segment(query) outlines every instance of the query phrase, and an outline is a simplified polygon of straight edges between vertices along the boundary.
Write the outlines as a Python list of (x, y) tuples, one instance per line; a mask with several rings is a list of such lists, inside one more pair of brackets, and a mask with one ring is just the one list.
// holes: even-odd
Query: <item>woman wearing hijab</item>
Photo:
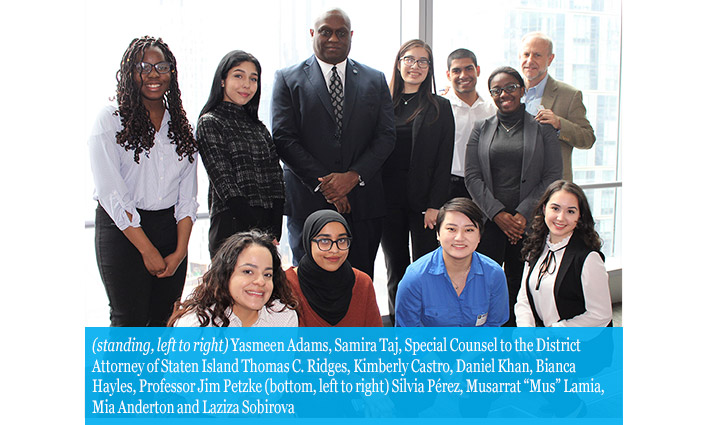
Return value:
[(287, 269), (286, 275), (299, 302), (298, 313), (300, 327), (354, 327), (359, 326), (366, 327), (383, 326), (371, 279), (367, 274), (351, 267), (347, 259), (349, 249), (352, 243), (351, 231), (347, 222), (340, 214), (332, 210), (321, 210), (311, 214), (304, 223), (302, 235), (305, 252), (297, 267)]

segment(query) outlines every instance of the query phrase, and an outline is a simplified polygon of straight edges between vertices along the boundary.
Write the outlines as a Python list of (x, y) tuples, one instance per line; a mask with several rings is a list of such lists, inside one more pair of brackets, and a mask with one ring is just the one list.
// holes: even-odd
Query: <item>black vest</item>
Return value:
[[(560, 319), (565, 320), (575, 317), (586, 312), (585, 301), (581, 281), (582, 269), (586, 258), (592, 251), (585, 246), (579, 235), (575, 233), (570, 238), (558, 270), (555, 282), (554, 291), (555, 302)], [(537, 327), (544, 327), (544, 323), (539, 317), (535, 307), (530, 286), (528, 282), (538, 260), (529, 263), (529, 272), (526, 281), (526, 289), (529, 302)], [(602, 253), (598, 252), (602, 259), (606, 259)], [(613, 326), (612, 320), (606, 327)]]

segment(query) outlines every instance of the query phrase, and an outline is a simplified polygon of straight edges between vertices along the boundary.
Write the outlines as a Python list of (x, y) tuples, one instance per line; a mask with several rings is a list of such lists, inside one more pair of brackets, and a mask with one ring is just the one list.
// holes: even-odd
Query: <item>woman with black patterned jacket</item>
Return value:
[(212, 258), (224, 240), (238, 232), (256, 228), (269, 233), (279, 240), (281, 233), (284, 192), (283, 175), (270, 133), (257, 116), (261, 91), (261, 66), (256, 58), (245, 52), (237, 50), (229, 53), (221, 60), (215, 73), (210, 95), (200, 115), (196, 134), (200, 153), (210, 181), (208, 199), (210, 213), (209, 248)]

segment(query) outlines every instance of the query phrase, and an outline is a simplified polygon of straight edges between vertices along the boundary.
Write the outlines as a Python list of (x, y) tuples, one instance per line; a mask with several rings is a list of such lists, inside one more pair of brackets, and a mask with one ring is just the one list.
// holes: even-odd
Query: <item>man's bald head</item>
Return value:
[(352, 34), (350, 20), (347, 14), (339, 9), (332, 9), (319, 16), (314, 22), (314, 28), (310, 29), (310, 34), (313, 41), (313, 49), (316, 57), (325, 62), (331, 64), (337, 64), (342, 62), (347, 58), (350, 51)]

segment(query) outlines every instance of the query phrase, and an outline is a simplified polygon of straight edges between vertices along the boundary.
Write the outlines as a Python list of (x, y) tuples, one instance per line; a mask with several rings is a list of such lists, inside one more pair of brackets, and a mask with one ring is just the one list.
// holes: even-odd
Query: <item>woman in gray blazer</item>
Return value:
[[(523, 267), (523, 261), (520, 254), (523, 237), (535, 206), (548, 185), (562, 177), (562, 161), (557, 133), (550, 125), (540, 124), (526, 111), (521, 99), (525, 92), (523, 77), (512, 67), (501, 67), (493, 71), (488, 79), (489, 91), (498, 109), (496, 115), (476, 124), (467, 145), (465, 183), (475, 203), (480, 206), (486, 217), (486, 228), (477, 251), (490, 257), (504, 267), (508, 286), (509, 302), (514, 304), (519, 290)], [(506, 326), (515, 326), (515, 316), (511, 303), (510, 307), (511, 314)]]

